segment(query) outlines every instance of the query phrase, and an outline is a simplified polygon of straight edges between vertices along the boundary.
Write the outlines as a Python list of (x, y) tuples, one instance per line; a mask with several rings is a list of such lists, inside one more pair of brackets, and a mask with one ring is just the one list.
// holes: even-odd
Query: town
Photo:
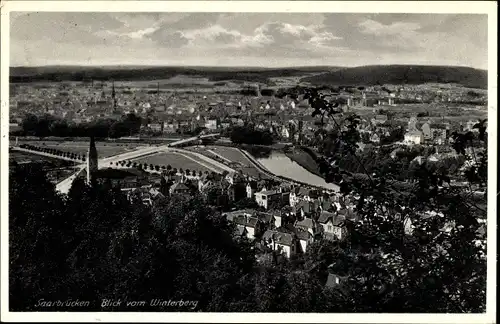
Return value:
[(246, 321), (254, 321), (253, 313), (370, 313), (470, 314), (491, 312), (487, 302), (487, 230), (491, 230), (492, 196), (490, 169), (496, 125), (488, 121), (496, 116), (489, 70), (485, 70), (487, 15), (376, 14), (348, 13), (207, 13), (11, 12), (11, 60), (9, 74), (8, 129), (1, 128), (8, 160), (8, 234), (9, 310), (15, 312), (174, 312), (243, 313)]
[[(266, 251), (278, 251), (288, 257), (297, 253), (305, 253), (309, 244), (319, 237), (331, 240), (342, 240), (347, 236), (345, 223), (356, 222), (355, 204), (358, 197), (340, 196), (338, 187), (318, 180), (313, 159), (302, 148), (317, 150), (315, 134), (319, 128), (329, 130), (335, 127), (334, 122), (319, 126), (306, 99), (301, 101), (300, 87), (292, 88), (296, 92), (282, 96), (279, 89), (262, 89), (260, 85), (240, 85), (240, 92), (254, 90), (251, 95), (232, 94), (237, 90), (220, 91), (220, 87), (229, 87), (226, 82), (218, 82), (209, 93), (206, 84), (199, 93), (192, 81), (188, 90), (178, 89), (156, 89), (132, 87), (120, 82), (95, 82), (79, 84), (39, 85), (35, 86), (12, 84), (14, 96), (11, 100), (11, 133), (38, 136), (45, 130), (39, 128), (44, 117), (49, 123), (47, 139), (25, 140), (16, 135), (12, 151), (62, 158), (85, 165), (78, 174), (89, 181), (93, 177), (120, 187), (131, 201), (140, 201), (149, 205), (167, 196), (200, 193), (213, 205), (218, 206), (226, 218), (237, 225), (235, 236), (243, 236), (256, 243), (259, 258), (266, 256)], [(475, 126), (485, 115), (486, 92), (452, 86), (426, 85), (427, 86), (353, 87), (320, 90), (322, 97), (342, 102), (343, 112), (356, 112), (363, 116), (358, 129), (361, 135), (359, 150), (369, 152), (387, 151), (392, 159), (400, 159), (407, 154), (413, 155), (408, 165), (420, 164), (425, 160), (448, 167), (452, 166), (456, 176), (466, 161), (452, 149), (454, 131), (480, 131)], [(105, 139), (103, 148), (109, 163), (98, 164), (98, 151), (93, 136), (89, 145), (71, 146), (71, 140), (53, 142), (49, 136), (68, 136), (68, 129), (82, 123), (118, 122), (131, 116), (140, 120), (140, 126), (127, 136)], [(272, 166), (272, 158), (255, 158), (243, 148), (248, 142), (238, 142), (237, 133), (245, 128), (270, 135), (270, 142), (256, 143), (286, 154), (282, 154), (288, 164), (295, 165), (296, 170), (289, 174)], [(145, 145), (141, 141), (153, 141), (152, 149), (128, 159), (112, 159), (112, 153), (120, 157), (120, 145), (128, 152)], [(175, 140), (163, 146), (160, 142), (195, 136), (192, 141), (183, 143), (177, 149)], [(30, 125), (23, 113), (41, 119)], [(301, 172), (310, 176), (304, 180), (294, 172)], [(406, 232), (411, 232), (411, 222), (405, 224)], [(110, 123), (108, 135), (115, 129)], [(34, 127), (26, 130), (18, 125)], [(476, 148), (476, 154), (483, 152), (481, 148)]]

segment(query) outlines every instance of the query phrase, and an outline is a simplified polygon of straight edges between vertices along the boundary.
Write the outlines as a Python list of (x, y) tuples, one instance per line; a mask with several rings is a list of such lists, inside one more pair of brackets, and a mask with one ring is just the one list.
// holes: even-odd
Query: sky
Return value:
[(487, 69), (487, 15), (469, 14), (423, 14), (299, 13), (151, 13), (71, 12), (10, 12), (10, 66), (74, 65), (161, 65), (282, 67), (322, 65), (337, 66), (355, 66), (379, 64), (401, 64), (456, 65)]

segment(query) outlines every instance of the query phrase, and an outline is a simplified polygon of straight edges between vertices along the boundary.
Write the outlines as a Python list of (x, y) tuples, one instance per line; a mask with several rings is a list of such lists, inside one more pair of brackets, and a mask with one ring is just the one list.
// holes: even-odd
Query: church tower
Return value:
[(113, 80), (112, 87), (112, 92), (113, 108), (113, 112), (115, 112), (117, 107), (116, 95), (114, 82)]
[(97, 150), (95, 145), (95, 141), (93, 136), (91, 136), (90, 140), (90, 144), (87, 156), (87, 180), (88, 184), (91, 184), (94, 174), (98, 169), (98, 159)]

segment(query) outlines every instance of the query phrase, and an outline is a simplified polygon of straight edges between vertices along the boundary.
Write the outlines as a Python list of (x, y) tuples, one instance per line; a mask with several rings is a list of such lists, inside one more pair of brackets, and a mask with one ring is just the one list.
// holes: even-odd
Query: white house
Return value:
[(404, 136), (404, 142), (410, 144), (414, 144), (418, 145), (422, 143), (424, 139), (423, 134), (421, 131), (417, 130), (413, 131), (411, 131), (406, 133)]
[(281, 131), (281, 136), (286, 139), (288, 139), (290, 137), (290, 133), (288, 127), (283, 127)]
[(205, 128), (207, 128), (209, 130), (217, 130), (217, 120), (215, 119), (209, 119), (207, 120), (206, 120), (205, 124)]
[(263, 191), (255, 193), (255, 199), (258, 205), (264, 207), (266, 210), (270, 207), (272, 202), (278, 202), (281, 200), (281, 196), (282, 196), (280, 192), (273, 190), (263, 190)]
[(252, 181), (247, 183), (246, 188), (247, 198), (253, 199), (256, 191), (257, 189), (257, 183)]

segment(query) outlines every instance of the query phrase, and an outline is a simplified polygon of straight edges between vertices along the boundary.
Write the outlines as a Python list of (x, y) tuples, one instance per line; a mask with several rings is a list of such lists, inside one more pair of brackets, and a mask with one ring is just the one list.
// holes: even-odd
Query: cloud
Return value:
[(389, 36), (400, 35), (411, 36), (417, 30), (420, 28), (420, 25), (416, 23), (401, 22), (397, 22), (389, 24), (383, 24), (374, 20), (368, 19), (358, 24), (361, 28), (362, 32), (379, 36)]
[(228, 30), (218, 25), (214, 25), (209, 27), (201, 29), (188, 30), (183, 32), (186, 38), (190, 39), (190, 46), (207, 46), (230, 45), (241, 40), (242, 36), (240, 32), (233, 30)]
[(332, 42), (341, 38), (333, 35), (331, 32), (325, 31), (319, 26), (312, 25), (308, 26), (293, 24), (278, 22), (271, 22), (273, 23), (268, 23), (261, 26), (256, 29), (256, 33), (264, 35), (273, 40), (273, 44), (280, 46), (286, 46), (301, 45), (305, 46), (310, 45), (320, 45), (325, 46)]
[(407, 63), (447, 64), (470, 65), (484, 68), (487, 63), (487, 15), (420, 14), (270, 13), (130, 13), (24, 12), (11, 14), (11, 59), (17, 66), (27, 62), (74, 62), (116, 62), (124, 64), (146, 62), (193, 62), (200, 64), (286, 65), (291, 64), (324, 64), (341, 65)]
[(188, 44), (189, 43), (189, 39), (185, 37), (183, 33), (179, 31), (173, 31), (160, 28), (149, 34), (146, 34), (146, 38), (147, 37), (163, 47), (169, 47), (178, 48)]

